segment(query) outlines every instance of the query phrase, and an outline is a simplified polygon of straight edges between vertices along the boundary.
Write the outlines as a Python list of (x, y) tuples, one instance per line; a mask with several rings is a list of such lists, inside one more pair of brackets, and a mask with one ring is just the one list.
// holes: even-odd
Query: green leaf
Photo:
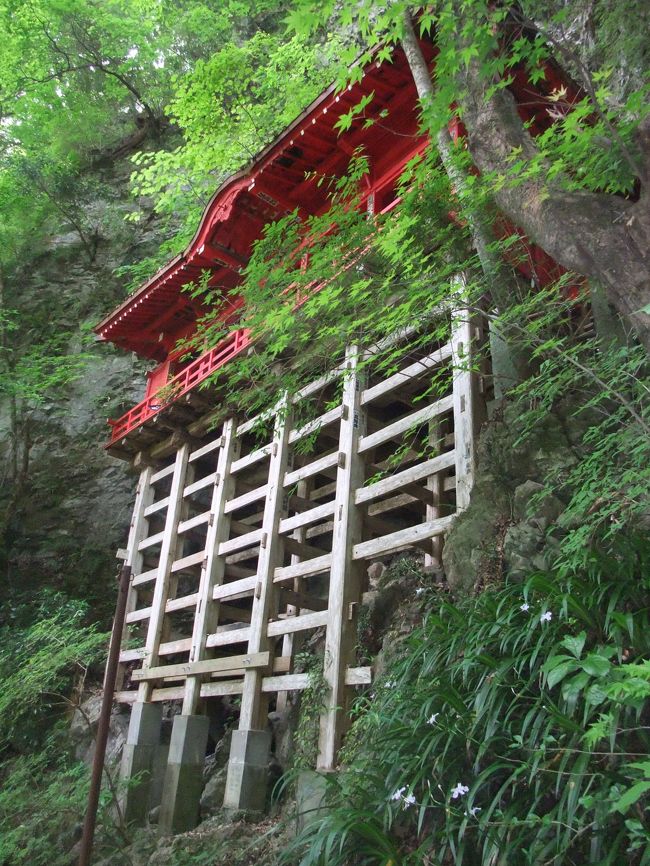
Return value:
[(611, 668), (611, 664), (606, 658), (591, 652), (580, 664), (584, 671), (592, 676), (602, 677), (607, 675)]
[(650, 791), (650, 781), (640, 781), (628, 788), (625, 793), (612, 804), (610, 811), (616, 811), (622, 814), (632, 807), (646, 792)]
[(576, 659), (580, 658), (586, 639), (586, 632), (582, 631), (577, 636), (565, 636), (561, 642), (561, 645), (567, 649), (574, 655)]

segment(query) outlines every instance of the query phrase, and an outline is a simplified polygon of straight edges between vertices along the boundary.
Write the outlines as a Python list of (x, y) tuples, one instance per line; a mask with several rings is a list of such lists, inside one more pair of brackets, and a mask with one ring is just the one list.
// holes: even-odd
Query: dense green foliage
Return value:
[(485, 590), (480, 596), (456, 603), (430, 589), (424, 625), (406, 638), (382, 683), (357, 703), (357, 716), (344, 757), (349, 766), (331, 785), (329, 814), (311, 824), (292, 848), (285, 862), (306, 864), (417, 864), (648, 863), (650, 838), (644, 818), (643, 797), (650, 788), (647, 699), (650, 695), (650, 670), (648, 666), (648, 549), (628, 539), (610, 558), (593, 557), (582, 575), (564, 579), (554, 573), (533, 575), (526, 583)]
[[(37, 604), (18, 603), (5, 611), (6, 621), (0, 628), (0, 862), (8, 864), (67, 864), (66, 855), (74, 840), (73, 831), (83, 813), (88, 790), (88, 767), (74, 759), (67, 729), (74, 706), (73, 695), (80, 697), (89, 667), (100, 663), (108, 636), (87, 623), (88, 611), (79, 603), (72, 603), (55, 594), (43, 594)], [(107, 812), (104, 823), (109, 836), (114, 832)]]
[[(611, 223), (613, 233), (648, 179), (641, 133), (647, 120), (647, 5), (526, 0), (516, 5), (440, 0), (421, 13), (419, 29), (437, 42), (436, 72), (421, 115), (433, 145), (400, 179), (401, 204), (392, 215), (369, 220), (354, 204), (370, 165), (362, 149), (352, 156), (346, 177), (318, 177), (332, 199), (329, 213), (301, 221), (295, 213), (268, 227), (241, 277), (256, 350), (218, 376), (226, 406), (237, 394), (238, 410), (255, 414), (332, 365), (348, 342), (372, 343), (399, 329), (426, 321), (442, 339), (459, 309), (484, 314), (521, 364), (508, 400), (518, 408), (515, 436), (524, 441), (551, 410), (572, 427), (573, 463), (538, 478), (565, 506), (552, 546), (552, 569), (520, 584), (500, 580), (479, 596), (458, 601), (432, 590), (424, 598), (425, 623), (405, 642), (383, 683), (362, 699), (345, 754), (349, 767), (332, 786), (329, 815), (309, 828), (287, 855), (291, 863), (472, 864), (648, 863), (648, 549), (640, 539), (647, 517), (650, 464), (647, 353), (607, 310), (592, 330), (583, 315), (591, 298), (579, 266), (542, 291), (516, 274), (517, 236), (494, 238), (514, 193), (523, 201), (572, 195), (571, 208), (593, 196), (621, 212)], [(152, 205), (161, 219), (157, 248), (148, 258), (122, 260), (117, 275), (133, 288), (186, 243), (208, 198), (223, 179), (253, 158), (336, 75), (347, 81), (348, 64), (363, 50), (389, 64), (392, 49), (404, 36), (404, 13), (417, 3), (341, 3), (172, 0), (0, 0), (0, 397), (7, 408), (6, 487), (0, 524), (8, 548), (10, 516), (29, 487), (32, 419), (42, 418), (82, 373), (88, 352), (76, 324), (24, 291), (36, 262), (66, 235), (89, 270), (109, 239), (147, 221)], [(64, 715), (75, 676), (94, 660), (105, 637), (88, 626), (85, 605), (62, 597), (26, 607), (11, 586), (0, 625), (0, 863), (63, 863), (85, 798), (86, 771), (72, 760), (53, 721)], [(569, 69), (583, 88), (579, 100), (554, 90), (546, 107), (555, 124), (528, 149), (514, 147), (494, 166), (479, 148), (444, 141), (453, 114), (500, 94), (518, 67), (541, 81), (544, 61), (552, 56)], [(313, 759), (313, 731), (323, 686), (314, 670), (309, 711), (302, 716), (300, 765)], [(126, 208), (114, 199), (109, 169), (129, 157), (134, 201)], [(208, 314), (191, 349), (217, 344), (227, 331)], [(341, 129), (368, 123), (366, 102), (342, 119)], [(214, 304), (220, 296), (205, 280), (187, 289)], [(211, 862), (199, 839), (191, 844), (190, 862)], [(389, 348), (372, 362), (393, 371), (396, 357)], [(74, 596), (97, 594), (82, 573)], [(531, 221), (529, 236), (544, 238), (549, 226)], [(412, 431), (410, 447), (427, 447), (420, 431)], [(476, 251), (487, 226), (487, 254)], [(480, 177), (470, 166), (483, 157)]]
[(6, 620), (0, 629), (0, 754), (28, 751), (43, 729), (48, 727), (54, 718), (67, 714), (69, 710), (66, 694), (70, 694), (73, 684), (82, 684), (89, 666), (99, 660), (108, 637), (87, 623), (88, 609), (81, 603), (74, 603), (55, 593), (44, 593), (37, 603), (19, 603), (11, 610), (6, 610)]

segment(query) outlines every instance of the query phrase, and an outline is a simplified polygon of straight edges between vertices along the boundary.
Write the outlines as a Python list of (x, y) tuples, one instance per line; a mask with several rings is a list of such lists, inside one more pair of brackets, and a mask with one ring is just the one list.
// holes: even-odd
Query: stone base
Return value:
[(194, 828), (198, 822), (200, 799), (203, 787), (203, 770), (209, 727), (209, 720), (207, 716), (187, 716), (179, 715), (174, 718), (167, 766), (165, 774), (159, 820), (161, 833), (180, 833)]
[(324, 800), (327, 787), (327, 775), (333, 771), (324, 771), (304, 770), (298, 775), (296, 793), (297, 819), (297, 828), (300, 833), (308, 824), (324, 815)]
[(268, 767), (271, 739), (270, 731), (240, 730), (233, 732), (224, 802), (224, 809), (263, 811), (266, 805), (266, 796), (268, 776)]
[(136, 702), (132, 708), (127, 739), (123, 749), (121, 768), (121, 779), (128, 784), (121, 798), (121, 809), (125, 822), (144, 825), (149, 809), (149, 796), (152, 773), (156, 751), (159, 745), (162, 713), (162, 704)]

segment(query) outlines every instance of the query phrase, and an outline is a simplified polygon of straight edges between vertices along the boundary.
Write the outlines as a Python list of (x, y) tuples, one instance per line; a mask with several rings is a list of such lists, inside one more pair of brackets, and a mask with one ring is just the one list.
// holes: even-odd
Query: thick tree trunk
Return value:
[[(650, 303), (650, 158), (650, 125), (650, 120), (640, 133), (640, 149), (647, 161), (641, 168), (641, 199), (634, 203), (617, 196), (581, 191), (567, 191), (557, 182), (548, 182), (542, 176), (502, 185), (493, 192), (494, 201), (505, 215), (560, 264), (602, 285), (611, 304), (634, 326), (642, 341), (650, 349), (650, 317), (641, 310)], [(513, 152), (521, 159), (540, 157), (537, 146), (519, 118), (514, 98), (507, 90), (499, 89), (488, 97), (487, 81), (477, 58), (462, 66), (459, 76), (459, 96), (463, 121), (468, 131), (468, 146), (476, 166), (485, 174), (509, 175)], [(421, 100), (431, 94), (433, 86), (407, 12), (405, 16), (402, 42)], [(493, 253), (486, 248), (492, 238), (479, 214), (472, 214), (470, 205), (469, 216), (474, 242), (486, 274), (497, 273)], [(437, 142), (442, 162), (462, 198), (462, 179), (455, 177), (449, 150), (449, 137), (445, 129), (439, 134)]]
[[(600, 283), (614, 307), (633, 324), (645, 344), (650, 346), (650, 316), (640, 311), (650, 302), (650, 213), (647, 187), (642, 188), (640, 201), (633, 203), (616, 196), (580, 191), (566, 191), (556, 182), (549, 182), (541, 177), (503, 185), (494, 192), (494, 199), (503, 212), (535, 242), (562, 265)], [(468, 147), (477, 167), (484, 173), (494, 172), (507, 175), (513, 152), (518, 151), (518, 159), (538, 157), (537, 146), (519, 118), (513, 96), (501, 88), (488, 98), (485, 77), (481, 73), (478, 62), (473, 61), (460, 73), (462, 86), (461, 101), (462, 117), (468, 131)]]

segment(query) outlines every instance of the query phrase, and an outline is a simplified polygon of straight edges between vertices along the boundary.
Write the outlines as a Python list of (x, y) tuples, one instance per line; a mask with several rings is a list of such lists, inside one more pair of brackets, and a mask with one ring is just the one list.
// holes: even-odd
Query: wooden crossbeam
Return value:
[(334, 514), (335, 505), (334, 501), (318, 506), (313, 507), (296, 515), (281, 520), (279, 529), (280, 533), (285, 533), (304, 526), (326, 519)]
[(339, 420), (342, 412), (342, 407), (338, 406), (324, 413), (320, 416), (298, 428), (293, 429), (290, 433), (289, 438), (289, 443), (292, 444), (310, 434)]
[(454, 398), (450, 395), (421, 408), (371, 434), (360, 438), (358, 447), (360, 454), (387, 441), (398, 438), (406, 432), (423, 424), (433, 418), (444, 414), (452, 410), (454, 403)]
[(236, 510), (244, 507), (254, 502), (265, 499), (268, 491), (268, 485), (264, 484), (255, 489), (251, 490), (228, 501), (225, 507), (225, 513), (230, 513)]
[(216, 672), (231, 671), (237, 669), (249, 669), (254, 667), (265, 668), (269, 666), (270, 660), (270, 652), (261, 652), (256, 654), (241, 655), (218, 658), (178, 664), (166, 665), (139, 671), (133, 671), (132, 678), (135, 682), (150, 681), (179, 676), (197, 676)]
[(405, 547), (446, 532), (450, 527), (455, 515), (450, 515), (439, 519), (394, 532), (373, 540), (357, 543), (353, 549), (353, 559), (358, 560), (372, 558)]
[(312, 558), (323, 554), (323, 550), (308, 544), (303, 541), (299, 541), (291, 537), (286, 537), (284, 540), (285, 548), (288, 552), (301, 558)]
[(430, 459), (400, 472), (382, 479), (372, 484), (357, 489), (355, 493), (355, 503), (360, 504), (384, 496), (393, 491), (397, 490), (402, 491), (404, 486), (429, 477), (437, 472), (441, 472), (455, 465), (456, 459), (454, 451)]
[(336, 452), (317, 459), (299, 468), (286, 473), (284, 481), (284, 486), (289, 487), (301, 481), (323, 472), (336, 466), (340, 455)]
[(447, 344), (424, 358), (404, 368), (399, 372), (364, 390), (361, 396), (361, 405), (365, 406), (377, 398), (400, 388), (406, 383), (423, 376), (443, 363), (451, 357), (452, 351), (452, 344)]
[(280, 594), (281, 600), (283, 605), (290, 605), (312, 611), (320, 611), (327, 610), (327, 600), (318, 597), (286, 588), (282, 588)]

